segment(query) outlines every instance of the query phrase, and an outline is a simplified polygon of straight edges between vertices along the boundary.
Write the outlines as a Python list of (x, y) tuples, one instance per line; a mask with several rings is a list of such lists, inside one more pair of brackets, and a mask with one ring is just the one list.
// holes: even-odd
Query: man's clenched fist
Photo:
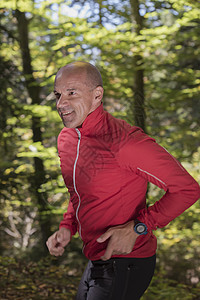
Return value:
[(63, 255), (64, 251), (64, 247), (69, 243), (71, 238), (71, 234), (70, 230), (63, 227), (62, 227), (52, 235), (49, 238), (46, 243), (46, 244), (51, 255), (59, 256)]

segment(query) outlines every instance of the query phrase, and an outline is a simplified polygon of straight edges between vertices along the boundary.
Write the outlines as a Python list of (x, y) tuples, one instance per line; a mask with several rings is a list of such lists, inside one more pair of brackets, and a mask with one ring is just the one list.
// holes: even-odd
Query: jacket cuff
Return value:
[(70, 230), (71, 234), (71, 237), (76, 234), (77, 230), (77, 226), (75, 225), (70, 226), (70, 225), (63, 224), (63, 223), (61, 220), (59, 227), (59, 229), (63, 227)]

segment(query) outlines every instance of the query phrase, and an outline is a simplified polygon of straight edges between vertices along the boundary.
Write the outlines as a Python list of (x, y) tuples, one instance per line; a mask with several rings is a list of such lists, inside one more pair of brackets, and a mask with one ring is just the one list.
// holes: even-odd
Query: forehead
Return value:
[(60, 82), (56, 82), (55, 85), (55, 90), (60, 91), (64, 91), (62, 92), (69, 90), (81, 90), (86, 89), (87, 86), (86, 85), (83, 81), (83, 83), (76, 80), (68, 80), (70, 81), (66, 81), (62, 83)]
[(64, 68), (60, 69), (56, 76), (55, 80), (55, 84), (57, 85), (61, 84), (65, 84), (76, 83), (76, 82), (81, 84), (86, 82), (86, 72), (82, 70), (74, 69), (67, 69)]

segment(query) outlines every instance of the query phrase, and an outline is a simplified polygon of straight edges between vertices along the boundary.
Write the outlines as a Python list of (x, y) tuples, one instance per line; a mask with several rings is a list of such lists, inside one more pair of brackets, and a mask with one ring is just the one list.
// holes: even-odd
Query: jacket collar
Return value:
[(103, 117), (104, 116), (104, 112), (103, 103), (101, 103), (96, 109), (87, 116), (82, 125), (80, 128), (76, 128), (83, 134), (94, 133), (96, 125), (98, 124)]

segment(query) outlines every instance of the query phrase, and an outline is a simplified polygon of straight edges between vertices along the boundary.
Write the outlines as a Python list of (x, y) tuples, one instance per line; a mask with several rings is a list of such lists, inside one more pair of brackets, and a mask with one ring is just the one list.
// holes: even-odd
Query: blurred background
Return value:
[[(57, 137), (63, 125), (56, 111), (53, 89), (54, 78), (59, 68), (70, 62), (81, 60), (89, 62), (97, 66), (102, 75), (105, 89), (104, 108), (116, 117), (123, 119), (133, 125), (139, 126), (178, 159), (193, 177), (200, 183), (200, 47), (200, 2), (193, 0), (151, 0), (123, 0), (87, 0), (83, 1), (41, 0), (1, 0), (0, 7), (0, 152), (0, 239), (0, 282), (1, 286), (0, 299), (73, 299), (82, 272), (86, 262), (81, 250), (82, 244), (78, 236), (74, 237), (61, 258), (51, 257), (48, 253), (45, 243), (49, 236), (57, 229), (68, 204), (69, 195), (62, 179), (57, 151)], [(143, 297), (143, 300), (171, 299), (200, 299), (200, 206), (199, 201), (169, 225), (155, 232), (158, 239), (157, 270), (150, 287)], [(148, 206), (158, 200), (165, 193), (153, 185), (149, 185), (148, 194)]]

